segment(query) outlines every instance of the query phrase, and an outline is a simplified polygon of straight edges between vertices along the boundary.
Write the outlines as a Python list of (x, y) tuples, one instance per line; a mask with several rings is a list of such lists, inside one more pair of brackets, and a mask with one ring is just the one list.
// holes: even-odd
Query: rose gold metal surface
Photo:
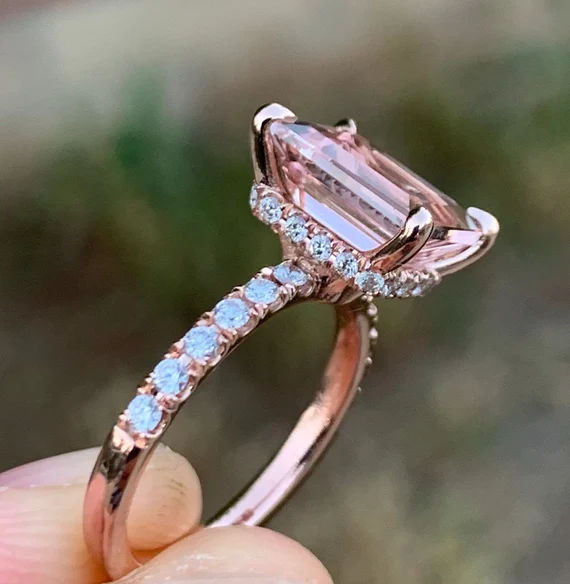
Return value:
[(295, 114), (287, 108), (277, 103), (263, 105), (254, 115), (250, 133), (253, 166), (255, 179), (259, 182), (265, 182), (270, 183), (269, 167), (267, 161), (267, 147), (264, 140), (264, 131), (268, 123), (275, 120), (283, 120), (294, 121), (297, 119)]
[(474, 262), (484, 255), (493, 245), (499, 232), (500, 227), (496, 218), (486, 211), (473, 207), (469, 207), (466, 211), (467, 221), (472, 228), (480, 232), (480, 236), (477, 241), (461, 254), (450, 258), (446, 261), (440, 262), (437, 268), (441, 276), (456, 272)]
[(409, 260), (421, 250), (429, 238), (433, 230), (433, 218), (430, 212), (424, 207), (415, 207), (409, 214), (402, 230), (396, 237), (383, 247), (376, 257), (372, 258), (372, 266), (384, 273), (388, 272), (398, 267)]
[(335, 124), (335, 128), (340, 132), (346, 132), (354, 136), (357, 132), (357, 125), (355, 121), (351, 118), (345, 118), (340, 120)]

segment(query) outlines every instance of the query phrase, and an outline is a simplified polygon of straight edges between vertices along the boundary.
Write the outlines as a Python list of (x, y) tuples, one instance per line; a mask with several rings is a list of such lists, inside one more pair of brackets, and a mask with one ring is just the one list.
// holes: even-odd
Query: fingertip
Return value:
[(127, 526), (131, 547), (138, 550), (152, 550), (166, 546), (196, 528), (200, 520), (202, 509), (202, 496), (200, 482), (194, 469), (184, 457), (165, 446), (160, 446), (143, 473), (135, 495)]
[(298, 543), (285, 536), (264, 528), (254, 527), (234, 526), (221, 528), (207, 528), (186, 537), (166, 549), (139, 569), (120, 580), (120, 584), (140, 584), (144, 582), (169, 582), (169, 584), (187, 584), (199, 582), (205, 584), (244, 584), (254, 582), (261, 584), (332, 584), (332, 579), (324, 566), (311, 552)]

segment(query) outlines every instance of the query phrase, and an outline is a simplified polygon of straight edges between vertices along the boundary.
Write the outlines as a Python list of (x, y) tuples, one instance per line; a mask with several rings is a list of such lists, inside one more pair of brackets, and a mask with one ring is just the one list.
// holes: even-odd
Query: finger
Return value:
[(188, 536), (166, 549), (142, 567), (120, 580), (117, 584), (193, 584), (332, 584), (332, 580), (326, 569), (314, 555), (298, 543), (282, 535), (267, 529), (252, 527), (225, 527), (205, 529)]
[[(82, 532), (82, 508), (87, 478), (98, 453), (98, 449), (90, 449), (40, 461), (0, 474), (0, 581), (12, 584), (62, 584), (66, 583), (81, 584), (100, 582), (105, 578), (102, 569), (91, 560), (85, 547)], [(164, 546), (197, 526), (201, 513), (201, 493), (198, 478), (186, 459), (164, 447), (160, 447), (153, 456), (137, 490), (128, 526), (133, 547), (137, 549), (150, 549)]]

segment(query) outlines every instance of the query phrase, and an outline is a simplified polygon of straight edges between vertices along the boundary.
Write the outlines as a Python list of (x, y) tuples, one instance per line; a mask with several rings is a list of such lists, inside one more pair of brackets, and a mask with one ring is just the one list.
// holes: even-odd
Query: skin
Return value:
[[(157, 450), (143, 476), (130, 514), (128, 528), (133, 548), (144, 550), (151, 559), (140, 568), (118, 581), (122, 584), (217, 584), (333, 584), (330, 575), (314, 555), (295, 541), (268, 529), (253, 527), (232, 527), (200, 530), (199, 523), (202, 507), (201, 487), (195, 471), (184, 458), (165, 447)], [(81, 520), (82, 502), (88, 476), (99, 449), (88, 449), (34, 462), (0, 474), (0, 582), (10, 584), (98, 584), (109, 581), (103, 569), (90, 558), (83, 541)]]

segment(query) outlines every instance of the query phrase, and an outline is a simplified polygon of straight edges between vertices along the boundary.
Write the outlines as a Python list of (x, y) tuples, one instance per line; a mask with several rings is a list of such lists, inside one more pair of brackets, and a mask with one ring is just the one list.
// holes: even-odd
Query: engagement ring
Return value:
[(126, 518), (141, 474), (153, 451), (179, 410), (203, 380), (245, 337), (273, 314), (297, 302), (313, 301), (334, 304), (337, 318), (336, 338), (321, 388), (273, 459), (241, 494), (209, 522), (206, 526), (255, 525), (264, 521), (306, 475), (327, 446), (353, 398), (371, 358), (370, 348), (377, 336), (374, 297), (395, 298), (419, 297), (441, 282), (441, 278), (477, 260), (492, 246), (499, 229), (497, 220), (487, 212), (470, 206), (466, 210), (388, 155), (375, 150), (357, 133), (354, 121), (345, 119), (333, 127), (297, 121), (295, 114), (278, 103), (263, 106), (253, 117), (251, 140), (255, 179), (249, 198), (253, 214), (281, 237), (283, 262), (262, 269), (245, 284), (234, 289), (193, 325), (168, 351), (138, 388), (137, 393), (117, 420), (103, 446), (89, 482), (84, 507), (84, 533), (91, 553), (104, 563), (111, 577), (119, 578), (139, 565), (127, 540)]

